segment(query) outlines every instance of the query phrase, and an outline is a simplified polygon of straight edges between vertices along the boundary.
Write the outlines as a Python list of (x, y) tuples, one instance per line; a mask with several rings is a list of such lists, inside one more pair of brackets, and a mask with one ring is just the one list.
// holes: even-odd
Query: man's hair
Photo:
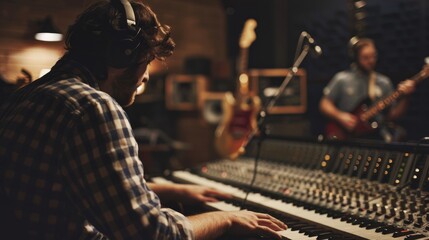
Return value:
[[(85, 66), (100, 80), (104, 80), (107, 76), (108, 58), (107, 53), (109, 47), (116, 47), (110, 43), (116, 38), (119, 32), (126, 30), (124, 23), (126, 18), (125, 13), (121, 11), (109, 1), (103, 0), (92, 5), (79, 15), (74, 24), (70, 26), (67, 32), (65, 41), (67, 53), (66, 55), (76, 60)], [(130, 1), (136, 17), (136, 26), (142, 30), (142, 41), (136, 51), (138, 56), (131, 64), (136, 64), (144, 59), (150, 61), (154, 59), (163, 60), (172, 54), (175, 47), (175, 43), (170, 36), (170, 27), (160, 24), (155, 13), (151, 9), (140, 2), (134, 1)]]

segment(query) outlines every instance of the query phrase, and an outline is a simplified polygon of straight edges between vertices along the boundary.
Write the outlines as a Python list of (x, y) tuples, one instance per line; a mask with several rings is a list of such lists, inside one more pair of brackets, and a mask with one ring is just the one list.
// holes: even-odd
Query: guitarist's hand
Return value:
[(408, 95), (413, 93), (415, 90), (416, 82), (411, 80), (406, 80), (401, 82), (400, 82), (397, 87), (398, 91), (403, 92), (404, 95)]
[(337, 119), (343, 127), (347, 129), (347, 130), (351, 132), (356, 126), (358, 122), (358, 120), (356, 116), (352, 114), (345, 112), (340, 112), (342, 113), (338, 114), (338, 119)]

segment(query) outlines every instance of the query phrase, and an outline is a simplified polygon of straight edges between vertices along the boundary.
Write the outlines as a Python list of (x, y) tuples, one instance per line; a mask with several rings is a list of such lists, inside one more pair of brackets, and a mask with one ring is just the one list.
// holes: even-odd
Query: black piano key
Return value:
[(299, 230), (300, 233), (306, 233), (307, 231), (317, 229), (313, 226), (310, 226), (306, 225), (308, 226), (303, 227), (302, 226)]
[(291, 227), (291, 229), (292, 231), (299, 230), (304, 227), (308, 226), (308, 224), (297, 224)]
[(317, 240), (329, 240), (334, 234), (331, 232), (323, 232), (325, 233), (320, 233), (317, 238)]
[(330, 233), (325, 230), (321, 229), (316, 229), (314, 230), (309, 230), (307, 233), (309, 237), (319, 236), (320, 235), (326, 233)]

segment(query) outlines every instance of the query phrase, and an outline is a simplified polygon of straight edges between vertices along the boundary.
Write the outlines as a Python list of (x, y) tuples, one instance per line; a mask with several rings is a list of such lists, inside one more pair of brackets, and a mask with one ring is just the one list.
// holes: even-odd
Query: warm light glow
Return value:
[(55, 33), (41, 32), (36, 34), (35, 35), (35, 39), (40, 41), (55, 42), (61, 41), (63, 36), (61, 33)]
[(168, 67), (166, 63), (162, 61), (157, 60), (153, 60), (148, 66), (148, 69), (150, 66), (150, 71), (151, 75), (154, 75), (161, 74), (167, 71), (168, 69)]
[(244, 73), (240, 75), (239, 78), (240, 83), (243, 85), (247, 84), (249, 79), (247, 74), (244, 74)]
[(51, 69), (45, 68), (43, 69), (41, 69), (39, 74), (39, 78), (43, 76), (49, 72), (50, 72)]
[(16, 79), (16, 73), (19, 72), (22, 67), (26, 68), (31, 74), (34, 80), (38, 79), (45, 71), (41, 69), (48, 69), (52, 67), (59, 58), (63, 55), (64, 51), (63, 47), (55, 43), (41, 46), (37, 45), (33, 46), (24, 47), (15, 51), (11, 52), (8, 58), (8, 69), (5, 75), (9, 79)]
[(138, 95), (142, 94), (145, 90), (145, 84), (143, 83), (137, 88), (136, 93), (136, 95)]
[(266, 88), (265, 88), (263, 92), (265, 97), (273, 97), (277, 94), (278, 90), (278, 88), (268, 87)]
[(355, 2), (355, 5), (356, 9), (362, 8), (366, 6), (366, 2), (364, 1), (359, 1)]

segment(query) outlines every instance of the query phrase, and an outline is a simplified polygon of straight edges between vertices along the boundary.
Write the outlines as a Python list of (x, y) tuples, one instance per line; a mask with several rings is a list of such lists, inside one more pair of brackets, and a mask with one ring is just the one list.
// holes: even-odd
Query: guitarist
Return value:
[[(386, 76), (375, 71), (377, 59), (377, 53), (375, 45), (371, 39), (365, 38), (358, 39), (354, 37), (350, 40), (349, 47), (349, 51), (354, 61), (350, 69), (337, 73), (325, 88), (323, 92), (323, 96), (320, 102), (320, 111), (327, 117), (332, 120), (344, 130), (349, 133), (353, 132), (357, 126), (358, 122), (357, 116), (353, 115), (352, 111), (358, 107), (366, 98), (371, 102), (375, 102), (391, 94), (394, 90), (391, 80)], [(395, 120), (404, 114), (407, 108), (409, 101), (409, 95), (415, 91), (415, 82), (410, 80), (406, 80), (398, 84), (397, 89), (402, 92), (404, 96), (384, 112), (374, 117), (381, 122)], [(365, 136), (367, 137), (378, 138), (382, 137), (386, 141), (391, 141), (392, 136), (386, 132), (385, 126), (382, 126), (376, 136)], [(343, 139), (348, 137), (338, 135), (336, 136), (331, 133), (327, 132), (327, 137)]]

